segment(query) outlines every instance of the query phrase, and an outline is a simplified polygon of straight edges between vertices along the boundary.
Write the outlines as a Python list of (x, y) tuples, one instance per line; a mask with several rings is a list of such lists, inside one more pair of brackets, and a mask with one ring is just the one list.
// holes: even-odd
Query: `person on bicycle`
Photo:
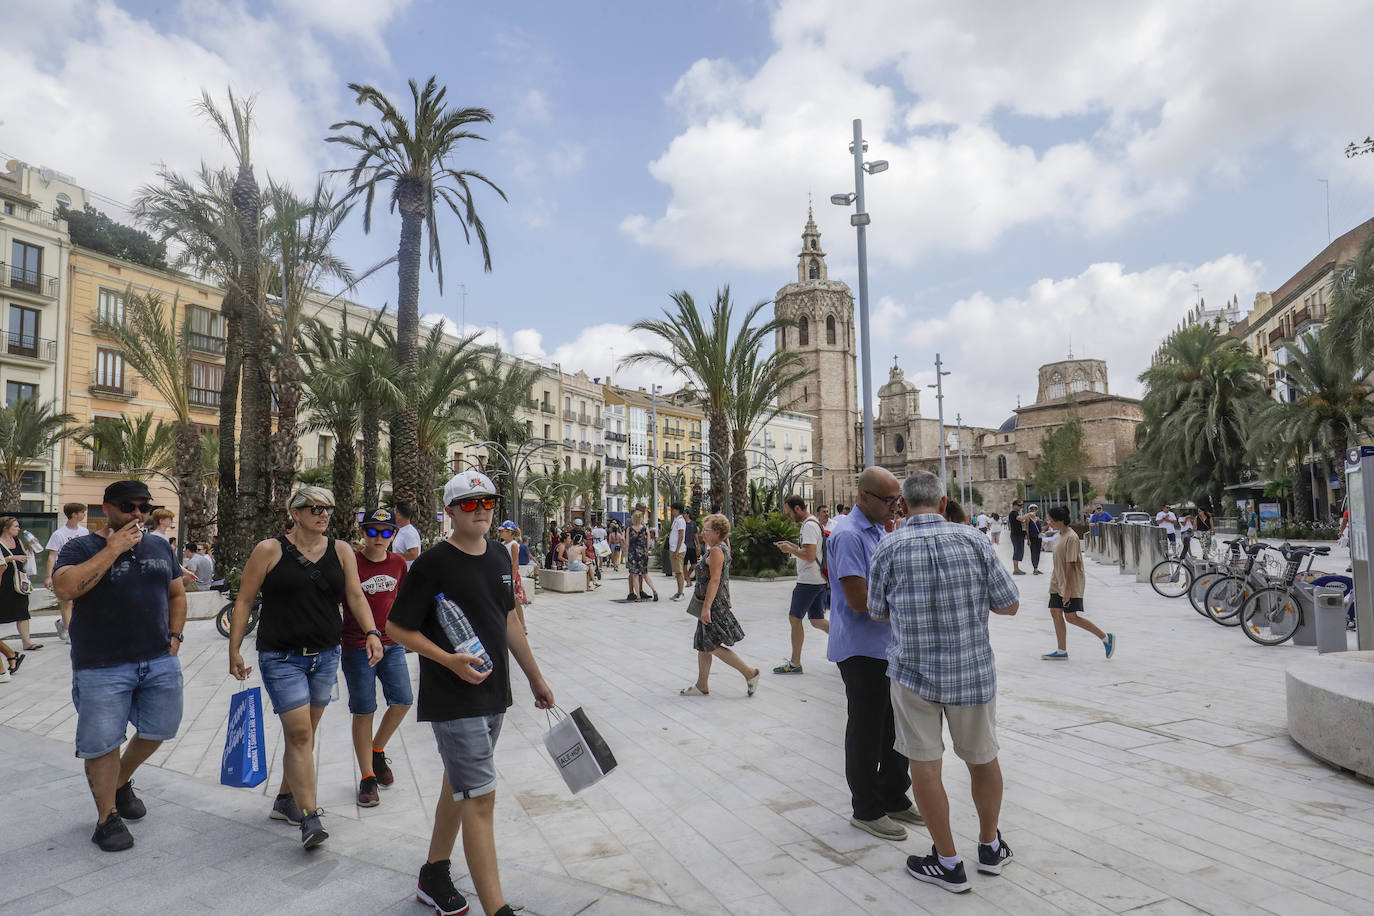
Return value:
[(1116, 646), (1114, 634), (1106, 633), (1082, 615), (1086, 578), (1079, 536), (1069, 525), (1069, 510), (1063, 506), (1054, 506), (1048, 510), (1048, 523), (1056, 532), (1050, 588), (1049, 606), (1053, 619), (1058, 649), (1041, 656), (1046, 660), (1067, 660), (1067, 624), (1072, 624), (1088, 631), (1101, 640), (1108, 660), (1113, 657)]

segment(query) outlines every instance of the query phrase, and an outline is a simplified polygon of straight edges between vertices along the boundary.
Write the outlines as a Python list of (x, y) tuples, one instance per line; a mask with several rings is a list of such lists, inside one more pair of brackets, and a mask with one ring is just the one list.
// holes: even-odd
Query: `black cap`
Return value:
[(137, 499), (151, 499), (151, 495), (145, 483), (137, 480), (122, 480), (110, 484), (105, 490), (102, 499), (105, 504), (116, 505)]
[(392, 512), (384, 508), (379, 508), (363, 519), (363, 526), (385, 527), (395, 530), (399, 527), (395, 517)]

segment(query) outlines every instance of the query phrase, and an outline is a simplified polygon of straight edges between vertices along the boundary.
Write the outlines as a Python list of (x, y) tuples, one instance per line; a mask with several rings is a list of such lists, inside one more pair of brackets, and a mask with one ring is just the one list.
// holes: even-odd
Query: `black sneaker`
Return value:
[(270, 815), (270, 819), (283, 820), (292, 826), (300, 826), (302, 821), (301, 811), (293, 796), (289, 794), (284, 796), (278, 796), (274, 801)]
[(420, 871), (417, 889), (417, 900), (434, 907), (438, 916), (461, 916), (469, 911), (469, 906), (466, 900), (453, 885), (450, 874), (450, 860), (445, 859), (440, 861), (423, 865)]
[(383, 752), (374, 750), (372, 754), (373, 772), (380, 786), (389, 787), (394, 783), (394, 775), (389, 765), (389, 760)]
[(997, 836), (1000, 845), (995, 852), (990, 845), (980, 842), (978, 847), (979, 859), (977, 871), (988, 874), (1000, 874), (1005, 864), (1013, 858), (1013, 854), (1009, 846), (1002, 838), (999, 830)]
[(906, 861), (906, 867), (909, 874), (918, 880), (939, 886), (948, 891), (955, 893), (962, 893), (971, 889), (962, 860), (952, 869), (946, 868), (942, 865), (936, 850), (932, 846), (932, 853), (926, 857), (909, 856)]
[(110, 852), (127, 850), (134, 845), (134, 839), (128, 830), (117, 810), (110, 814), (103, 823), (98, 824), (91, 838), (103, 851)]
[(115, 801), (116, 809), (121, 818), (128, 820), (138, 820), (146, 815), (146, 807), (142, 800), (137, 797), (133, 790), (133, 784), (130, 780), (117, 789), (115, 795)]
[(303, 847), (308, 850), (317, 847), (328, 838), (329, 834), (322, 826), (320, 819), (324, 809), (317, 808), (312, 811), (302, 809), (300, 829)]

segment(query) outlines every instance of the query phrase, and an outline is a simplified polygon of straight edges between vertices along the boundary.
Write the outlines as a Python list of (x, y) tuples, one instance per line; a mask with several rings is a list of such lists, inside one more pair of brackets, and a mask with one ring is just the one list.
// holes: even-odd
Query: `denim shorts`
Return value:
[(827, 588), (825, 584), (814, 584), (796, 583), (792, 593), (789, 613), (791, 617), (798, 618), (823, 619), (825, 608), (824, 601), (826, 596)]
[(274, 714), (280, 715), (308, 704), (320, 708), (328, 705), (337, 682), (340, 648), (336, 646), (312, 655), (305, 655), (298, 652), (258, 651), (259, 668), (266, 691), (272, 703)]
[(504, 713), (431, 722), (439, 752), (455, 801), (493, 793), (495, 789), (496, 776), (494, 764), (494, 750), (501, 730)]
[(124, 663), (106, 667), (77, 669), (72, 672), (72, 701), (78, 713), (76, 740), (76, 756), (85, 759), (99, 758), (121, 746), (126, 737), (126, 722), (134, 725), (137, 737), (155, 741), (164, 741), (175, 737), (181, 721), (183, 709), (183, 679), (180, 661), (176, 655), (164, 654), (145, 661)]
[(348, 708), (352, 715), (372, 715), (377, 709), (376, 682), (381, 681), (385, 700), (388, 706), (411, 706), (414, 702), (405, 648), (399, 645), (385, 646), (383, 656), (375, 667), (369, 667), (366, 648), (346, 648), (341, 651), (341, 666), (349, 695)]

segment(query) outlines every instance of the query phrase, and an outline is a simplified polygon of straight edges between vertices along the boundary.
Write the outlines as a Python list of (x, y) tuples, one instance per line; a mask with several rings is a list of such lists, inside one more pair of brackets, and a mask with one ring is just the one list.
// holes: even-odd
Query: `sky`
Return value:
[[(372, 84), (404, 104), (408, 79), (438, 78), (453, 105), (485, 107), (495, 116), (457, 161), (488, 176), (509, 198), (479, 187), (475, 202), (491, 236), (491, 273), (452, 217), (440, 217), (445, 284), (425, 275), (420, 313), (482, 335), (509, 351), (634, 386), (662, 380), (643, 367), (617, 367), (624, 353), (652, 343), (628, 325), (661, 314), (676, 289), (706, 305), (723, 286), (741, 307), (768, 299), (793, 279), (810, 200), (832, 276), (858, 288), (855, 232), (829, 195), (852, 190), (851, 120), (862, 118), (870, 157), (891, 166), (866, 180), (874, 392), (895, 360), (916, 385), (932, 382), (937, 351), (948, 369), (946, 408), (974, 424), (995, 425), (1035, 395), (1037, 366), (1073, 354), (1107, 360), (1112, 391), (1134, 396), (1152, 350), (1201, 295), (1211, 305), (1275, 289), (1326, 245), (1333, 238), (1374, 215), (1374, 157), (1346, 159), (1345, 144), (1374, 133), (1374, 97), (1364, 87), (1371, 0), (1092, 3), (901, 0), (708, 0), (684, 4), (620, 2), (490, 4), (403, 0), (10, 0), (6, 21), (24, 24), (25, 41), (7, 43), (0, 93), (0, 154), (73, 175), (116, 218), (160, 162), (181, 171), (228, 162), (229, 150), (192, 108), (204, 87), (222, 102), (227, 87), (255, 98), (257, 174), (308, 189), (320, 173), (349, 163), (341, 147), (323, 142), (335, 121), (364, 116), (347, 84)], [(400, 223), (379, 200), (367, 235), (359, 212), (349, 217), (338, 251), (360, 271), (396, 253)], [(369, 278), (352, 297), (375, 307), (396, 302), (394, 267)]]

